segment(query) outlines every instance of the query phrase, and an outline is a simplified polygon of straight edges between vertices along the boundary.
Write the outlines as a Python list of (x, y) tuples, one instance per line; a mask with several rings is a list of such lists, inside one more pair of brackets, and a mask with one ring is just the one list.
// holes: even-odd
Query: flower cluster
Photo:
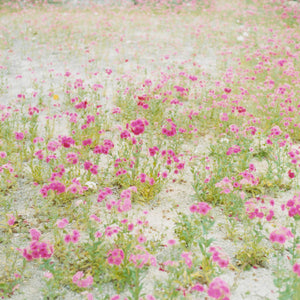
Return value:
[(106, 187), (102, 190), (99, 190), (99, 193), (97, 198), (97, 202), (102, 202), (107, 196), (112, 194), (112, 190), (110, 188)]
[[(145, 118), (144, 120), (140, 119), (137, 119), (130, 122), (130, 129), (135, 135), (139, 135), (143, 133), (145, 130), (145, 126), (148, 126), (149, 124), (147, 120)], [(127, 126), (128, 128), (128, 123)]]
[(220, 247), (210, 247), (208, 251), (208, 252), (212, 253), (211, 259), (215, 262), (222, 268), (223, 268), (227, 267), (229, 263), (229, 259), (228, 255), (225, 254)]
[(55, 191), (57, 195), (58, 194), (61, 194), (65, 192), (66, 190), (66, 188), (64, 184), (58, 181), (54, 181), (47, 185), (43, 186), (40, 191), (40, 192), (45, 199), (48, 195), (48, 191), (51, 190)]
[(61, 145), (65, 148), (70, 148), (70, 147), (75, 145), (75, 142), (73, 138), (65, 136), (63, 136), (61, 137), (60, 135), (59, 140)]
[(142, 268), (144, 265), (151, 264), (152, 266), (156, 266), (157, 262), (156, 263), (156, 258), (147, 251), (144, 247), (137, 245), (135, 248), (142, 253), (135, 254), (131, 254), (129, 260), (131, 262), (138, 268)]
[(111, 149), (114, 148), (114, 145), (112, 141), (110, 140), (105, 139), (103, 142), (103, 145), (96, 145), (93, 151), (94, 154), (108, 154)]
[(230, 156), (228, 155), (230, 155), (239, 153), (241, 150), (240, 146), (236, 145), (233, 145), (235, 146), (230, 147), (226, 153), (226, 155)]
[(190, 207), (190, 211), (193, 213), (198, 213), (202, 215), (206, 215), (211, 209), (212, 207), (208, 204), (205, 202), (199, 202), (199, 203), (191, 205)]
[(9, 226), (13, 226), (16, 220), (15, 216), (11, 214), (9, 214), (7, 215), (8, 219), (7, 223)]
[(75, 230), (73, 230), (72, 234), (67, 234), (64, 239), (65, 243), (72, 243), (74, 244), (78, 242), (80, 237), (80, 235), (79, 231)]
[(39, 241), (41, 234), (39, 230), (33, 228), (33, 229), (30, 230), (31, 239), (31, 243), (30, 244), (27, 248), (23, 249), (19, 249), (22, 254), (23, 257), (28, 261), (30, 261), (34, 259), (40, 259), (38, 258), (48, 259), (53, 255), (54, 251), (54, 247), (48, 242), (41, 242)]
[(108, 255), (107, 260), (108, 263), (114, 265), (118, 265), (122, 264), (122, 263), (124, 259), (124, 253), (122, 249), (113, 249), (115, 250), (110, 250), (107, 255)]
[(14, 172), (14, 168), (12, 167), (11, 163), (6, 163), (8, 164), (5, 164), (1, 166), (0, 167), (0, 173), (3, 173), (4, 170), (8, 170), (8, 172), (12, 174)]
[(227, 177), (226, 177), (221, 180), (221, 181), (216, 183), (215, 186), (222, 189), (222, 191), (220, 193), (228, 194), (233, 191), (233, 189), (232, 180)]
[(89, 161), (85, 161), (84, 164), (84, 169), (91, 172), (92, 174), (96, 175), (98, 174), (98, 170), (99, 166), (97, 165), (93, 165), (93, 163)]
[(81, 271), (79, 271), (74, 275), (72, 280), (74, 284), (75, 284), (79, 287), (84, 288), (86, 288), (92, 285), (93, 283), (93, 278), (92, 276), (88, 276), (84, 279), (80, 279), (83, 277), (84, 277), (84, 273)]
[(300, 276), (300, 263), (295, 263), (293, 266), (293, 272), (298, 275), (299, 278)]
[[(258, 198), (252, 198), (245, 202), (245, 207), (246, 213), (250, 219), (258, 218), (261, 219), (265, 217), (267, 221), (271, 221), (274, 215), (274, 211), (273, 209), (269, 209), (266, 205), (260, 205), (261, 201), (260, 197), (256, 197)], [(273, 203), (272, 201), (271, 199), (271, 203)]]
[(138, 177), (140, 178), (140, 182), (142, 183), (146, 183), (144, 182), (148, 181), (150, 185), (154, 185), (155, 183), (155, 182), (154, 178), (150, 177), (148, 177), (145, 173), (141, 173)]
[(131, 205), (131, 193), (133, 192), (137, 192), (137, 188), (134, 186), (132, 186), (127, 189), (122, 191), (120, 195), (120, 199), (118, 200), (116, 204), (118, 208), (118, 212), (126, 212), (130, 210), (132, 206)]
[(121, 230), (119, 226), (107, 226), (105, 229), (105, 236), (111, 237), (112, 235), (116, 234)]
[(299, 193), (292, 198), (293, 199), (288, 200), (286, 204), (288, 211), (289, 216), (291, 217), (298, 216), (296, 215), (300, 216), (300, 193)]
[(88, 190), (88, 187), (84, 186), (83, 187), (77, 178), (74, 178), (71, 183), (70, 186), (68, 186), (66, 190), (68, 193), (68, 191), (73, 194), (83, 194), (84, 191)]
[(278, 243), (283, 244), (285, 243), (287, 239), (291, 238), (295, 237), (294, 236), (291, 231), (291, 230), (282, 226), (279, 226), (281, 227), (277, 229), (270, 233), (270, 234), (269, 238), (272, 243)]
[(69, 222), (66, 218), (62, 218), (64, 219), (59, 220), (58, 219), (56, 223), (58, 228), (62, 229), (68, 225), (69, 223)]
[(227, 283), (223, 280), (220, 278), (215, 278), (209, 285), (207, 292), (209, 296), (215, 299), (222, 300), (229, 300), (230, 294), (230, 290)]
[(70, 152), (69, 152), (66, 157), (67, 162), (71, 164), (75, 164), (74, 165), (78, 163), (79, 159), (78, 161), (78, 157), (76, 153)]
[[(162, 129), (162, 134), (163, 134), (169, 137), (175, 136), (177, 134), (177, 130), (176, 129), (177, 125), (171, 120), (173, 119), (167, 119), (168, 124), (169, 122), (168, 126), (163, 126)], [(170, 129), (167, 128), (170, 127)]]
[(184, 258), (185, 263), (188, 267), (189, 268), (193, 267), (192, 266), (192, 252), (183, 252), (181, 255), (182, 258)]

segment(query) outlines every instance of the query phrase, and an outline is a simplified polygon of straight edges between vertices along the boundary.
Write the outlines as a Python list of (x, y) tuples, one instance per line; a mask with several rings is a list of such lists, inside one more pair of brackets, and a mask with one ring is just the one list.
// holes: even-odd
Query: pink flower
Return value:
[(107, 226), (105, 229), (105, 236), (111, 237), (113, 234), (117, 234), (120, 230), (121, 229), (117, 226)]
[(106, 188), (103, 189), (105, 190), (99, 190), (98, 199), (97, 197), (97, 202), (101, 202), (105, 199), (107, 195), (111, 195), (112, 194), (112, 190), (110, 188), (106, 187)]
[(65, 243), (70, 243), (71, 241), (71, 235), (67, 234), (64, 239)]
[(101, 219), (97, 216), (94, 214), (92, 214), (92, 216), (91, 214), (89, 218), (92, 220), (94, 220), (99, 223), (101, 222)]
[(241, 150), (239, 146), (237, 145), (233, 145), (235, 146), (230, 147), (227, 152), (226, 155), (230, 155), (234, 153), (235, 153), (235, 154), (240, 152)]
[(209, 250), (210, 253), (212, 253), (211, 259), (215, 262), (222, 268), (223, 268), (227, 267), (229, 263), (229, 259), (227, 255), (224, 253), (220, 247), (210, 247)]
[(192, 253), (190, 252), (183, 252), (181, 255), (181, 257), (185, 259), (185, 262), (189, 269), (190, 268), (192, 267), (192, 261), (191, 257)]
[(208, 204), (205, 202), (199, 202), (199, 203), (191, 205), (190, 207), (190, 211), (193, 213), (198, 213), (202, 215), (206, 215), (211, 209), (212, 207)]
[(71, 236), (71, 240), (73, 243), (77, 243), (79, 240), (80, 235), (79, 231), (75, 230), (73, 230), (73, 235)]
[(12, 215), (8, 215), (6, 216), (10, 219), (7, 221), (7, 223), (9, 226), (13, 226), (16, 220), (16, 218)]
[(3, 151), (0, 151), (0, 158), (5, 158), (7, 155), (7, 153)]
[(290, 230), (282, 226), (281, 227), (277, 229), (272, 232), (271, 233), (269, 237), (270, 241), (274, 243), (276, 242), (282, 244), (284, 244), (288, 238), (292, 238), (294, 236)]
[(40, 231), (34, 228), (33, 228), (29, 230), (31, 237), (31, 239), (34, 241), (38, 241), (41, 235)]
[(151, 186), (155, 184), (155, 182), (154, 178), (150, 178), (149, 181), (148, 181)]
[(86, 277), (85, 279), (81, 279), (84, 275), (85, 274), (81, 271), (78, 271), (73, 277), (73, 283), (74, 283), (79, 287), (85, 288), (91, 286), (93, 283), (93, 277), (91, 276)]
[(154, 146), (155, 147), (151, 148), (148, 149), (150, 157), (151, 156), (155, 156), (156, 153), (160, 151), (159, 150), (158, 147)]
[(117, 114), (121, 113), (121, 108), (119, 107), (114, 107), (112, 110), (112, 114)]
[(293, 272), (297, 274), (299, 278), (300, 276), (300, 263), (295, 263), (293, 267)]
[(96, 231), (94, 235), (96, 239), (97, 238), (101, 238), (103, 235), (100, 231)]
[(146, 264), (150, 263), (152, 266), (156, 266), (157, 262), (156, 263), (156, 259), (154, 256), (147, 252), (147, 250), (143, 248), (144, 247), (138, 245), (136, 248), (137, 249), (139, 253), (135, 255), (133, 254), (130, 255), (129, 261), (131, 261), (137, 268), (141, 268)]
[(48, 242), (40, 242), (39, 240), (40, 236), (40, 232), (39, 231), (35, 229), (31, 229), (31, 232), (32, 240), (30, 244), (27, 248), (23, 249), (20, 249), (24, 258), (29, 261), (40, 258), (48, 259), (53, 255), (54, 251), (54, 247)]
[(66, 159), (69, 163), (73, 164), (77, 164), (78, 162), (78, 158), (76, 153), (73, 153), (71, 152), (67, 154)]
[(104, 70), (106, 71), (105, 72), (109, 75), (112, 73), (112, 70), (108, 68)]
[(172, 239), (171, 239), (166, 242), (170, 245), (171, 245), (171, 246), (176, 244), (176, 240)]
[(93, 300), (94, 298), (93, 299), (93, 294), (92, 293), (88, 293), (87, 295), (87, 299), (89, 300)]
[(53, 152), (58, 149), (59, 145), (59, 143), (55, 141), (50, 141), (47, 146), (47, 148), (48, 150)]
[(163, 178), (167, 178), (168, 177), (168, 173), (169, 172), (166, 171), (162, 172), (162, 176)]
[(121, 139), (128, 139), (126, 138), (131, 137), (131, 135), (129, 131), (125, 130), (123, 131), (122, 131), (120, 135)]
[(37, 156), (38, 159), (42, 160), (44, 157), (43, 153), (41, 152), (44, 150), (39, 150), (35, 152), (34, 155)]
[(84, 164), (84, 168), (85, 170), (89, 170), (93, 165), (92, 162), (88, 161), (85, 161)]
[(99, 174), (98, 173), (98, 165), (94, 165), (90, 168), (90, 172), (95, 175)]
[(107, 260), (109, 264), (119, 265), (123, 262), (124, 258), (124, 253), (122, 249), (114, 249), (109, 251), (108, 254)]
[(87, 140), (83, 140), (82, 143), (83, 146), (91, 145), (92, 143), (92, 139), (85, 139)]
[(198, 283), (194, 285), (191, 289), (192, 291), (196, 291), (203, 292), (204, 291), (204, 287), (200, 284)]
[(146, 238), (145, 236), (141, 235), (138, 237), (138, 242), (141, 243), (145, 243), (147, 239)]
[(143, 183), (147, 182), (146, 181), (147, 175), (144, 173), (142, 173), (138, 176), (140, 177), (140, 181)]
[(66, 219), (64, 218), (61, 220), (57, 220), (57, 222), (56, 223), (58, 228), (62, 229), (70, 222)]
[(136, 135), (138, 135), (142, 134), (145, 130), (145, 126), (148, 125), (148, 121), (147, 120), (137, 119), (135, 120), (130, 122), (130, 128), (132, 132)]
[(230, 293), (230, 291), (227, 283), (221, 279), (219, 278), (215, 278), (210, 284), (207, 292), (209, 296), (215, 299), (222, 300), (229, 299)]
[(81, 271), (78, 271), (73, 277), (73, 283), (75, 283), (79, 281), (84, 275), (85, 274)]
[(24, 138), (24, 133), (22, 132), (15, 132), (15, 139), (18, 140), (23, 140)]
[(295, 173), (290, 170), (288, 172), (289, 179), (290, 177), (291, 179), (295, 177)]
[(223, 121), (228, 121), (228, 117), (227, 113), (220, 113), (220, 120)]
[(60, 138), (61, 142), (61, 145), (65, 148), (69, 148), (76, 143), (75, 142), (71, 137), (64, 136)]
[(44, 277), (48, 279), (49, 279), (53, 278), (53, 274), (51, 272), (47, 271), (44, 273)]
[(135, 224), (131, 223), (129, 224), (128, 225), (128, 231), (132, 231), (134, 229), (134, 225)]

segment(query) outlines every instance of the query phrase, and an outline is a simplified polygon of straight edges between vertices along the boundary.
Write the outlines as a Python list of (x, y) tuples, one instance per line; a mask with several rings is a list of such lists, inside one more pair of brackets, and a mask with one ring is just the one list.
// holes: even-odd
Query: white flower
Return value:
[(221, 142), (223, 143), (224, 142), (228, 143), (230, 141), (226, 138), (221, 138), (220, 141)]
[(89, 181), (84, 184), (87, 186), (88, 186), (88, 188), (95, 190), (97, 189), (97, 186), (95, 182), (94, 182)]

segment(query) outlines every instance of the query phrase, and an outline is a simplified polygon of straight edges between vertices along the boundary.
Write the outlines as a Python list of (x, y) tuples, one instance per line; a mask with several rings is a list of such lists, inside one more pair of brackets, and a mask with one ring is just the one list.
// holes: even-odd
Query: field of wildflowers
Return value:
[(300, 300), (300, 3), (296, 1), (274, 0), (137, 0), (133, 1), (72, 2), (0, 1), (0, 299), (98, 299), (102, 300), (215, 299), (220, 300), (263, 299)]

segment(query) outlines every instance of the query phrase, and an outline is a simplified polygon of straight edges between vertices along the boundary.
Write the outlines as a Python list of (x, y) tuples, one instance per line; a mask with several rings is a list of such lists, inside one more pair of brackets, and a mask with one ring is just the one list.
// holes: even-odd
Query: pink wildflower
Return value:
[(276, 243), (284, 244), (288, 238), (292, 238), (294, 236), (290, 230), (282, 226), (281, 227), (277, 229), (272, 232), (271, 233), (269, 237), (271, 242)]
[(223, 121), (228, 121), (228, 117), (227, 113), (220, 113), (220, 120)]
[(15, 139), (18, 140), (23, 140), (24, 138), (24, 133), (22, 132), (15, 132)]
[(215, 278), (210, 284), (207, 292), (209, 296), (215, 299), (222, 300), (229, 300), (230, 292), (228, 285), (226, 282), (219, 278)]
[(300, 276), (300, 263), (295, 263), (293, 266), (293, 272), (297, 274), (299, 278)]
[(93, 277), (91, 276), (86, 277), (85, 279), (81, 279), (84, 275), (85, 274), (81, 271), (78, 271), (73, 277), (73, 283), (74, 283), (79, 287), (85, 288), (91, 286), (93, 283)]
[(8, 215), (6, 216), (10, 219), (7, 221), (7, 223), (9, 226), (13, 226), (16, 220), (16, 218), (12, 215)]
[(0, 158), (5, 158), (7, 155), (7, 153), (3, 151), (0, 151)]
[(191, 257), (192, 253), (190, 252), (183, 252), (181, 255), (181, 257), (185, 259), (185, 263), (188, 267), (189, 268), (193, 267), (192, 266), (192, 261)]
[(109, 264), (119, 265), (123, 262), (124, 258), (124, 253), (122, 249), (114, 249), (109, 251), (108, 254), (107, 260)]
[(204, 291), (204, 287), (200, 284), (198, 283), (194, 285), (191, 289), (192, 291), (196, 291), (203, 292)]
[(206, 215), (211, 209), (212, 207), (208, 204), (205, 202), (199, 202), (199, 203), (191, 205), (190, 207), (190, 211), (193, 213), (197, 213), (196, 212), (202, 215)]
[(64, 218), (61, 220), (57, 220), (57, 224), (56, 222), (58, 228), (62, 229), (70, 222), (66, 219)]
[(38, 241), (41, 235), (40, 231), (34, 228), (33, 228), (29, 230), (31, 237), (31, 239), (34, 241)]

